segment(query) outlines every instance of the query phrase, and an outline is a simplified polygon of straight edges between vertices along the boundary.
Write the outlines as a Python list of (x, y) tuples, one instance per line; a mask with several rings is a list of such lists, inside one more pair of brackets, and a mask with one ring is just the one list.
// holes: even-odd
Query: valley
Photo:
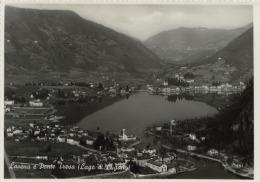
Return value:
[[(161, 32), (143, 41), (137, 39), (82, 17), (74, 11), (64, 10), (45, 10), (21, 8), (5, 6), (4, 81), (4, 123), (5, 177), (10, 178), (158, 178), (194, 178), (221, 179), (254, 178), (254, 92), (253, 23), (233, 29), (188, 28), (184, 27)], [(47, 166), (45, 171), (41, 166)], [(209, 161), (219, 162), (220, 165)], [(218, 175), (213, 174), (216, 169)]]

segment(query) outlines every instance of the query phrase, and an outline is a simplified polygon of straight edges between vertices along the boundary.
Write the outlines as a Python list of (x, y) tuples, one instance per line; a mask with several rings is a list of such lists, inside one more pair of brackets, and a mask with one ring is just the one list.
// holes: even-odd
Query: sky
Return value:
[(24, 8), (42, 9), (69, 10), (73, 11), (86, 19), (103, 25), (125, 34), (143, 41), (152, 36), (162, 31), (184, 27), (192, 28), (197, 27), (231, 29), (241, 27), (252, 22), (253, 22), (253, 7), (250, 5), (110, 5), (93, 5), (89, 4), (79, 5), (49, 5), (21, 4), (13, 5), (14, 6)]

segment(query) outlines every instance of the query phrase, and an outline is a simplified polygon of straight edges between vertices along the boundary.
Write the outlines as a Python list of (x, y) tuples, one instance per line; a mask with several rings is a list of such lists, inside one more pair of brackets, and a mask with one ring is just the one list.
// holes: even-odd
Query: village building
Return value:
[(67, 143), (73, 144), (74, 143), (74, 139), (69, 137), (68, 139), (67, 137)]
[(218, 153), (219, 152), (215, 149), (211, 149), (206, 153), (209, 155), (214, 156), (212, 155), (217, 155)]
[(162, 127), (156, 127), (156, 129), (155, 127), (156, 131), (161, 131), (162, 129)]
[(13, 132), (7, 132), (7, 137), (13, 137)]
[(162, 92), (165, 93), (171, 93), (172, 89), (171, 91), (171, 88), (162, 88)]
[(161, 163), (156, 161), (148, 160), (146, 164), (146, 166), (158, 172), (163, 173), (167, 172), (167, 165)]
[(5, 110), (5, 114), (6, 112), (10, 112), (11, 110), (11, 108), (6, 106), (4, 106)]
[(23, 130), (19, 129), (17, 129), (13, 131), (13, 134), (19, 134), (23, 133)]
[(191, 134), (190, 132), (189, 137), (191, 140), (196, 140), (196, 134), (192, 133)]
[(14, 105), (14, 100), (5, 100), (4, 103), (4, 105)]
[(132, 135), (128, 135), (130, 136), (126, 135), (126, 131), (123, 127), (122, 135), (119, 135), (119, 141), (127, 141), (136, 140), (136, 137)]
[(232, 161), (231, 166), (234, 168), (239, 169), (243, 167), (245, 165), (243, 163), (235, 159), (235, 160)]
[(35, 136), (40, 134), (40, 130), (35, 130), (34, 133)]
[(198, 148), (196, 146), (192, 145), (188, 145), (187, 148), (188, 151), (194, 151)]
[(84, 136), (88, 136), (88, 133), (87, 132), (83, 132), (82, 135), (82, 136), (86, 137)]
[(187, 83), (194, 83), (194, 82), (193, 78), (192, 80), (186, 80)]
[(35, 124), (34, 123), (30, 123), (29, 126), (32, 128), (34, 128)]
[(87, 136), (85, 137), (86, 139), (86, 144), (89, 145), (93, 145), (94, 141), (95, 140), (91, 137)]
[(205, 137), (202, 137), (200, 138), (202, 142), (203, 141), (207, 138)]
[(65, 142), (66, 139), (65, 136), (58, 136), (57, 138), (58, 142)]
[(164, 86), (168, 86), (168, 82), (166, 81), (165, 81), (161, 84)]
[(76, 136), (76, 132), (69, 132), (67, 135), (71, 137), (72, 137)]
[(150, 156), (146, 155), (147, 156), (138, 156), (134, 159), (137, 164), (142, 167), (145, 167), (147, 163), (148, 160), (150, 160)]
[(162, 163), (172, 163), (174, 159), (175, 160), (177, 157), (178, 156), (174, 153), (168, 153), (165, 155), (159, 156), (158, 161)]
[(43, 105), (43, 101), (42, 103), (39, 99), (37, 100), (29, 101), (29, 105), (32, 107), (42, 107)]
[(122, 147), (120, 150), (120, 151), (125, 152), (132, 152), (136, 149), (132, 147), (133, 148), (128, 148)]
[(35, 139), (38, 141), (47, 141), (47, 137), (41, 137), (39, 136)]

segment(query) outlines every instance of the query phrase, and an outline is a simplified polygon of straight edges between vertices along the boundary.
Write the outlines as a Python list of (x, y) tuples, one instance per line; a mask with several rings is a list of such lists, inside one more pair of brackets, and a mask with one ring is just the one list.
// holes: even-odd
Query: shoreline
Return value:
[(163, 173), (147, 174), (136, 174), (130, 171), (130, 172), (137, 180), (138, 178), (147, 179), (145, 178), (150, 179), (146, 177), (150, 177), (163, 176), (173, 175), (177, 175), (185, 172), (188, 172), (196, 170), (196, 167), (192, 167), (194, 168), (184, 170), (174, 173)]
[(220, 160), (210, 157), (195, 153), (186, 151), (185, 150), (177, 149), (176, 150), (177, 152), (189, 154), (191, 156), (195, 156), (201, 158), (210, 160), (216, 162), (220, 163), (224, 169), (225, 169), (239, 176), (244, 177), (250, 179), (254, 179), (254, 177), (253, 177), (239, 173), (237, 172), (228, 165), (225, 163), (224, 163)]

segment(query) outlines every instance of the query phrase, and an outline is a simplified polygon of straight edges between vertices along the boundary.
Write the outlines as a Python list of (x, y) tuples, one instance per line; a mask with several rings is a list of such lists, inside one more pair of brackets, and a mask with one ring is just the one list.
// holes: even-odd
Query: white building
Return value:
[(186, 80), (187, 83), (194, 83), (194, 80)]
[(14, 100), (6, 100), (5, 102), (4, 100), (4, 105), (14, 105)]
[(232, 167), (238, 169), (243, 167), (244, 166), (243, 163), (235, 159), (231, 164)]
[(90, 137), (87, 136), (86, 139), (86, 144), (89, 145), (93, 145), (94, 141), (94, 139)]
[(132, 135), (128, 136), (126, 135), (126, 131), (123, 127), (122, 135), (119, 135), (119, 140), (123, 141), (127, 141), (136, 140), (136, 139), (137, 138)]
[(146, 166), (158, 172), (163, 173), (167, 172), (167, 165), (161, 163), (156, 161), (148, 160), (146, 164)]
[(189, 138), (192, 140), (196, 140), (196, 135), (194, 133), (190, 133), (192, 134), (189, 134)]
[(170, 93), (171, 92), (171, 88), (162, 88), (162, 92), (165, 93)]
[(217, 155), (218, 154), (218, 150), (214, 149), (210, 149), (207, 153), (209, 155), (214, 156), (212, 155)]
[(42, 107), (43, 106), (43, 102), (42, 102), (39, 100), (32, 100), (34, 101), (29, 101), (29, 105), (32, 107)]
[(67, 141), (67, 143), (73, 144), (74, 143), (74, 139), (72, 138), (68, 138)]
[(65, 142), (65, 137), (63, 136), (58, 136), (57, 138), (58, 142)]
[(155, 127), (156, 131), (161, 131), (162, 129), (162, 127), (156, 127), (156, 129)]
[(194, 151), (198, 148), (197, 147), (192, 145), (188, 145), (187, 148), (188, 151)]
[(164, 86), (168, 86), (168, 82), (165, 81), (161, 84)]

